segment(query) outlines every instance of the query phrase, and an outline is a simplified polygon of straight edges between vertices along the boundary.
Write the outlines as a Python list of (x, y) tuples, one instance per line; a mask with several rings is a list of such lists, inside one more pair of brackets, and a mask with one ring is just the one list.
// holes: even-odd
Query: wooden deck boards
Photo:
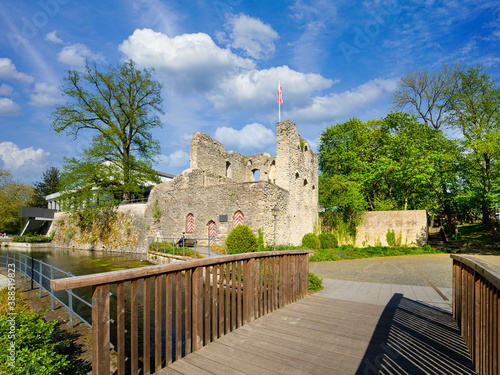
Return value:
[(278, 310), (240, 328), (161, 370), (157, 374), (249, 374), (253, 375), (268, 374), (420, 374), (474, 374), (466, 347), (449, 312), (396, 295), (388, 306), (384, 306), (320, 297), (313, 295)]

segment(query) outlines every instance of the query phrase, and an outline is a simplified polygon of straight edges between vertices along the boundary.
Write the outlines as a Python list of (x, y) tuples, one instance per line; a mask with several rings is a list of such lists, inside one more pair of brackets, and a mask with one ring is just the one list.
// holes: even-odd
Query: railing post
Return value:
[(109, 375), (110, 371), (110, 318), (109, 309), (109, 284), (105, 284), (103, 285), (93, 286), (92, 295), (92, 336), (93, 340), (92, 349), (92, 371), (93, 375)]
[[(204, 332), (203, 325), (204, 320), (203, 311), (203, 299), (204, 295), (203, 290), (203, 271), (204, 267), (197, 267), (192, 273), (192, 332), (191, 336), (192, 344), (192, 351), (198, 350), (203, 347), (203, 336)], [(209, 284), (205, 287), (209, 288)]]
[(34, 259), (33, 257), (29, 257), (31, 258), (31, 290), (33, 290), (33, 286), (34, 280), (33, 282), (34, 273), (34, 269), (33, 271), (34, 265)]
[(245, 324), (255, 319), (254, 282), (254, 274), (255, 260), (253, 257), (252, 259), (244, 260), (244, 267), (243, 276), (244, 280), (243, 285), (243, 303), (244, 307), (243, 324)]
[(69, 289), (68, 291), (69, 317), (70, 327), (73, 328), (73, 310), (72, 289)]

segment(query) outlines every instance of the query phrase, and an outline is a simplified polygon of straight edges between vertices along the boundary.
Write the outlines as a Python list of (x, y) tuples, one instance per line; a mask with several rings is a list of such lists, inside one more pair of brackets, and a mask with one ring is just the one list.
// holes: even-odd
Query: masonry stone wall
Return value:
[(395, 238), (397, 243), (403, 245), (415, 245), (422, 246), (427, 243), (428, 233), (428, 229), (427, 214), (425, 210), (417, 210), (413, 211), (381, 211), (365, 212), (362, 224), (357, 227), (356, 246), (360, 247), (381, 245), (388, 246), (387, 235), (389, 231), (394, 231)]

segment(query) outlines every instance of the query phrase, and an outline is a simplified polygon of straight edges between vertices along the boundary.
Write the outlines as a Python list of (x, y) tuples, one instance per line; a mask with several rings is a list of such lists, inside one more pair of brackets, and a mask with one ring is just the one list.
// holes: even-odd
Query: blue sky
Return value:
[(494, 78), (500, 78), (500, 3), (496, 0), (386, 0), (364, 1), (348, 0), (326, 1), (195, 0), (189, 1), (139, 0), (78, 1), (74, 0), (18, 0), (0, 2), (0, 167), (10, 169), (14, 177), (26, 183), (39, 181), (44, 170), (51, 166), (61, 167), (65, 156), (74, 156), (87, 147), (91, 134), (83, 135), (76, 140), (52, 133), (49, 116), (54, 106), (65, 102), (58, 90), (69, 69), (81, 69), (86, 59), (102, 67), (132, 58), (139, 67), (154, 67), (156, 79), (164, 85), (164, 127), (153, 133), (162, 145), (162, 155), (155, 166), (160, 171), (176, 174), (189, 167), (189, 149), (192, 133), (202, 131), (224, 143), (226, 150), (235, 150), (248, 155), (263, 152), (275, 153), (275, 128), (278, 117), (276, 95), (279, 79), (283, 90), (282, 118), (295, 122), (300, 133), (315, 147), (322, 130), (329, 125), (356, 116), (364, 120), (383, 117), (391, 110), (390, 96), (399, 78), (408, 71), (417, 68), (434, 69), (451, 60), (485, 65)]

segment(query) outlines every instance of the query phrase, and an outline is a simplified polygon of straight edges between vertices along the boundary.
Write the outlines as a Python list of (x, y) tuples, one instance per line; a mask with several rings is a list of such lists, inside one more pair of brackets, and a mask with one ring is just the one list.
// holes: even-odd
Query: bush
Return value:
[[(10, 365), (9, 352), (5, 350), (0, 351), (0, 373), (4, 372), (15, 375), (19, 374), (41, 374), (45, 375), (60, 374), (86, 374), (89, 370), (88, 366), (84, 366), (75, 359), (68, 356), (71, 350), (69, 341), (60, 337), (57, 325), (57, 321), (46, 321), (36, 313), (30, 313), (18, 312), (15, 318), (15, 349), (16, 347), (14, 367)], [(7, 349), (10, 345), (11, 339), (9, 336), (11, 326), (10, 317), (6, 315), (0, 316), (0, 346)]]
[(34, 243), (38, 243), (51, 242), (53, 236), (34, 235), (28, 234), (30, 235), (18, 236), (13, 237), (12, 242), (17, 242)]
[(309, 290), (314, 291), (318, 291), (322, 289), (323, 289), (322, 284), (322, 278), (320, 278), (314, 274), (313, 273), (309, 273)]
[(321, 247), (321, 249), (330, 249), (337, 248), (338, 244), (337, 239), (335, 235), (331, 233), (320, 233), (318, 237), (320, 241)]
[(256, 252), (258, 247), (257, 244), (257, 238), (251, 230), (249, 226), (245, 225), (239, 225), (232, 229), (228, 236), (226, 240), (226, 245), (228, 254), (235, 254), (252, 252)]
[(316, 250), (320, 250), (321, 246), (321, 243), (317, 235), (313, 233), (309, 233), (305, 234), (302, 240), (302, 246), (303, 246), (307, 249)]
[(260, 251), (265, 251), (266, 247), (265, 246), (263, 233), (262, 229), (259, 228), (258, 231), (258, 235), (257, 250)]
[(341, 257), (333, 253), (329, 250), (325, 249), (320, 249), (322, 250), (317, 251), (311, 256), (309, 257), (309, 261), (312, 262), (332, 261), (336, 261), (341, 259)]

